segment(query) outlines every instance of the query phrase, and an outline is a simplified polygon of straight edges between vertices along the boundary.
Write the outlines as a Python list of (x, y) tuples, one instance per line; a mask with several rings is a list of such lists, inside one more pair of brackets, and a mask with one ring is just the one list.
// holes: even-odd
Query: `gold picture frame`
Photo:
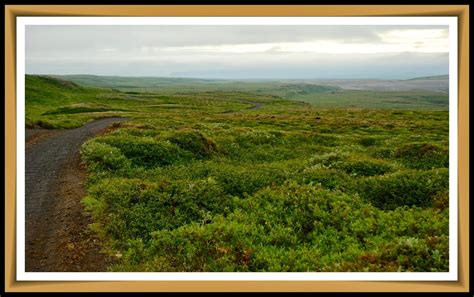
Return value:
[[(469, 288), (469, 118), (469, 5), (280, 5), (6, 5), (5, 11), (5, 191), (5, 292), (12, 292), (183, 292), (327, 292), (394, 292), (398, 291), (425, 292), (467, 292)], [(16, 185), (16, 47), (16, 20), (17, 16), (302, 16), (458, 16), (458, 179), (458, 230), (459, 234), (458, 249), (458, 281), (226, 281), (110, 281), (96, 282), (74, 281), (16, 281)]]

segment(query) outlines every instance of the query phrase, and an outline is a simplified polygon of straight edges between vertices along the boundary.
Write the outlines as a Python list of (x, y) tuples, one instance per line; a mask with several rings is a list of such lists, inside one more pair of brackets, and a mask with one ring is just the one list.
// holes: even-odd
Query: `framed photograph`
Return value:
[(467, 5), (252, 5), (47, 5), (6, 5), (5, 10), (5, 94), (6, 275), (5, 292), (65, 291), (70, 292), (218, 292), (310, 291), (315, 292), (469, 292), (469, 103), (469, 9)]

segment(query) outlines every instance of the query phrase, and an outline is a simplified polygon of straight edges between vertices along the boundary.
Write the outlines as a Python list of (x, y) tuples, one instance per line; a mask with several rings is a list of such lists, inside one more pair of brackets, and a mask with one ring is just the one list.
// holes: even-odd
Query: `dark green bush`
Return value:
[(343, 170), (347, 173), (352, 175), (365, 176), (369, 176), (382, 175), (393, 171), (393, 166), (386, 162), (379, 160), (374, 160), (366, 159), (364, 160), (351, 160), (337, 164), (334, 168)]
[(320, 184), (324, 187), (330, 189), (341, 189), (345, 188), (350, 181), (350, 177), (345, 173), (335, 169), (319, 168), (308, 168), (298, 175), (297, 179), (303, 183), (308, 184)]
[(379, 142), (377, 138), (371, 137), (363, 137), (358, 140), (358, 143), (365, 147), (373, 146)]
[(428, 171), (420, 171), (416, 170), (400, 172), (388, 175), (367, 178), (361, 183), (358, 191), (362, 197), (376, 206), (383, 209), (394, 209), (401, 206), (417, 206), (428, 207), (432, 206), (434, 198), (439, 192), (448, 189), (449, 183), (448, 169), (436, 169)]
[(88, 165), (90, 170), (95, 171), (114, 171), (122, 169), (126, 169), (130, 167), (131, 163), (121, 152), (118, 148), (99, 142), (95, 140), (90, 141), (82, 145), (81, 150), (82, 160)]
[(108, 144), (117, 148), (131, 161), (134, 166), (142, 166), (146, 168), (151, 168), (159, 166), (167, 166), (182, 161), (189, 161), (194, 157), (191, 153), (168, 141), (162, 141), (149, 137), (116, 136), (111, 136), (100, 139), (101, 142)]
[(206, 157), (218, 151), (215, 143), (210, 139), (206, 137), (198, 131), (190, 130), (185, 130), (183, 131), (177, 131), (171, 136), (167, 138), (171, 142), (177, 145), (181, 148), (188, 151), (192, 152), (196, 156), (200, 158)]
[(348, 174), (356, 176), (367, 176), (380, 175), (394, 171), (393, 165), (381, 160), (365, 158), (357, 158), (357, 156), (351, 156), (348, 152), (338, 151), (337, 151), (316, 156), (308, 160), (309, 168), (315, 168), (313, 169), (321, 168), (341, 170)]
[(281, 184), (287, 177), (286, 173), (282, 170), (278, 168), (266, 167), (259, 167), (233, 166), (223, 165), (213, 169), (212, 173), (211, 173), (222, 186), (225, 192), (231, 195), (243, 197), (246, 194), (251, 194), (266, 186), (274, 184)]
[(400, 147), (395, 153), (395, 157), (400, 159), (404, 165), (408, 168), (417, 169), (423, 169), (442, 168), (442, 167), (449, 168), (449, 156), (448, 151), (437, 146), (432, 144), (426, 143), (413, 143)]

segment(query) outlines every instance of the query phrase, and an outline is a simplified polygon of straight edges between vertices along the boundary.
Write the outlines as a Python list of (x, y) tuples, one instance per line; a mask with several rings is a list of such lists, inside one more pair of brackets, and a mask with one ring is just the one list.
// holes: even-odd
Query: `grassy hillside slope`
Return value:
[(191, 93), (184, 94), (178, 93), (169, 94), (134, 92), (127, 92), (110, 89), (81, 86), (73, 82), (56, 77), (32, 75), (26, 75), (25, 99), (26, 103), (26, 126), (31, 128), (35, 127), (48, 128), (70, 128), (79, 126), (88, 121), (98, 118), (115, 116), (140, 117), (163, 112), (169, 109), (184, 110), (199, 110), (204, 113), (213, 112), (230, 112), (254, 106), (247, 101), (263, 102), (271, 101), (276, 105), (289, 105), (300, 104), (269, 95), (262, 95), (236, 91), (223, 91)]

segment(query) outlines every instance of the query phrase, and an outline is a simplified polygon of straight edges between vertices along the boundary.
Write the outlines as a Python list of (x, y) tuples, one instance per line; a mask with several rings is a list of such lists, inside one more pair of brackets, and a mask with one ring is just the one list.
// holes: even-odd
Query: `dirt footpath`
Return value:
[(252, 110), (257, 110), (262, 108), (264, 104), (260, 102), (253, 101), (244, 99), (238, 99), (242, 102), (245, 103), (254, 104), (252, 105), (254, 106), (248, 107), (245, 109)]
[(125, 120), (121, 118), (106, 118), (89, 123), (79, 128), (59, 131), (33, 130), (26, 129), (25, 180), (25, 226), (26, 238), (25, 245), (26, 271), (58, 272), (65, 271), (81, 271), (85, 272), (106, 271), (106, 267), (113, 260), (100, 252), (100, 243), (87, 227), (92, 221), (90, 216), (85, 213), (80, 201), (85, 195), (84, 183), (85, 179), (85, 170), (81, 168), (79, 151), (80, 147), (87, 139), (105, 131), (110, 124)]

